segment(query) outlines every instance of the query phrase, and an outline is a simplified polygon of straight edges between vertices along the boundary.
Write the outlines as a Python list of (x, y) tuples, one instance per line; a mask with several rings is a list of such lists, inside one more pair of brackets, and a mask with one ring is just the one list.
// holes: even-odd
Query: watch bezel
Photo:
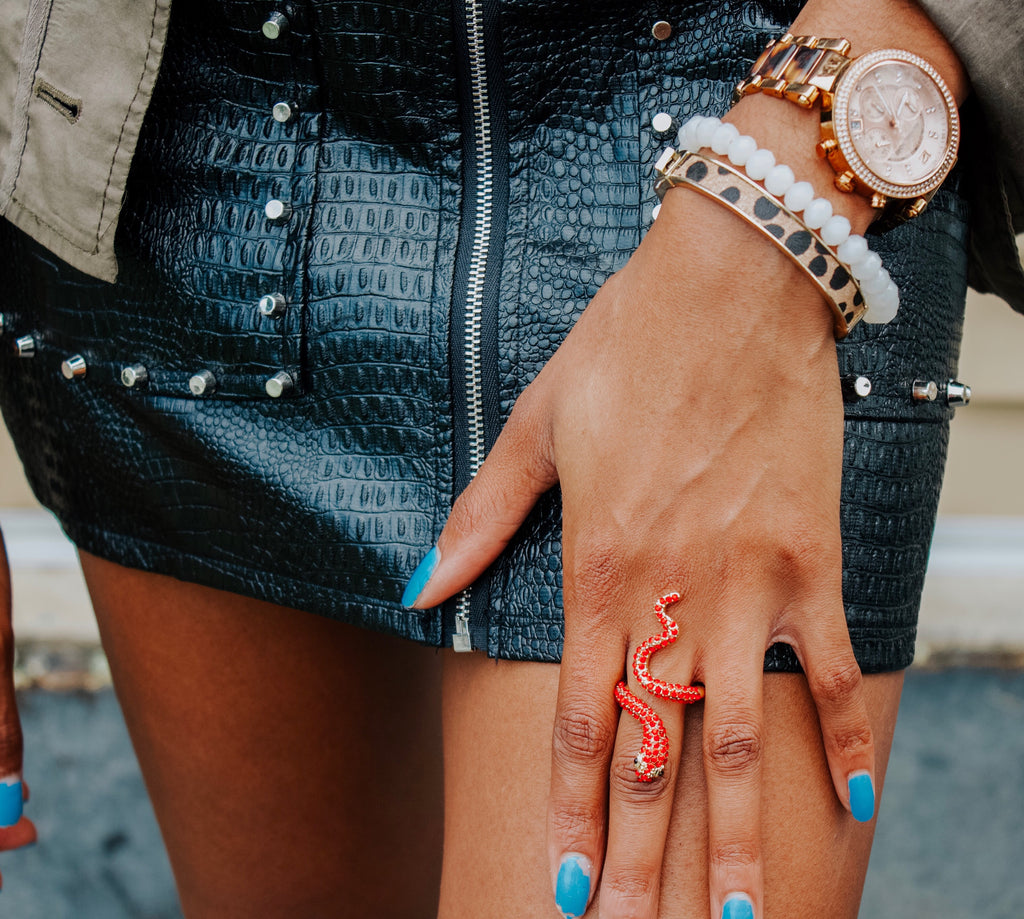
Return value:
[[(912, 199), (927, 196), (940, 186), (956, 160), (960, 136), (959, 115), (954, 97), (939, 73), (928, 61), (910, 52), (899, 49), (881, 49), (857, 57), (844, 69), (836, 84), (829, 118), (831, 131), (840, 152), (850, 172), (866, 187), (894, 199)], [(865, 73), (880, 63), (894, 60), (915, 66), (935, 84), (945, 102), (949, 133), (944, 157), (926, 179), (912, 185), (903, 185), (890, 182), (867, 166), (856, 151), (849, 128), (849, 99), (852, 88)]]

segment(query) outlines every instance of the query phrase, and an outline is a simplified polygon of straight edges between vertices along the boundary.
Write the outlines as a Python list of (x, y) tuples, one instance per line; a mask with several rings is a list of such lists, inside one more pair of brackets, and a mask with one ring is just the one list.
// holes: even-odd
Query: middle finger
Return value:
[(702, 669), (707, 675), (707, 699), (705, 704), (703, 747), (709, 814), (709, 881), (712, 918), (717, 919), (750, 919), (762, 915), (763, 883), (760, 822), (763, 748), (763, 644), (740, 645), (721, 648), (730, 655), (726, 660), (722, 654), (708, 658)]

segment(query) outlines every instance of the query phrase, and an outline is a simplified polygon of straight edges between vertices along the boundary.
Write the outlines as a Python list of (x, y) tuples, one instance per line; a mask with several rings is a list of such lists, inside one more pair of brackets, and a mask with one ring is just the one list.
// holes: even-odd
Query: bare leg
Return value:
[[(555, 665), (494, 662), (475, 656), (446, 654), (444, 684), (446, 783), (446, 840), (440, 916), (446, 919), (461, 917), (557, 917), (547, 862), (545, 822), (558, 669)], [(765, 735), (763, 811), (766, 915), (769, 919), (856, 918), (875, 824), (857, 824), (837, 801), (824, 756), (816, 712), (802, 675), (767, 674), (764, 681)], [(682, 785), (677, 793), (668, 842), (661, 905), (662, 917), (708, 919), (706, 802), (701, 745), (701, 709), (699, 705), (687, 709), (680, 774)], [(879, 791), (884, 778), (903, 679), (900, 672), (865, 678), (865, 692), (875, 734)], [(599, 897), (586, 915), (597, 917)]]
[(115, 565), (85, 554), (81, 558), (118, 694), (170, 857), (187, 919), (268, 919), (372, 916), (428, 919), (436, 914), (442, 823), (439, 656), (435, 651), (303, 613)]

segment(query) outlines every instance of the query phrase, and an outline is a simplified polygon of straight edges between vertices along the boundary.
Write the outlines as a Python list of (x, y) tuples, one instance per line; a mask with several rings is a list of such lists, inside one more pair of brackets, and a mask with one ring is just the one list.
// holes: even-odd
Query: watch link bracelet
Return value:
[(836, 172), (835, 185), (842, 192), (855, 192), (869, 198), (884, 225), (894, 225), (919, 215), (956, 162), (960, 133), (958, 110), (951, 91), (934, 67), (918, 55), (899, 49), (876, 50), (855, 58), (849, 56), (851, 44), (845, 39), (787, 35), (770, 43), (734, 91), (734, 101), (758, 91), (809, 108), (821, 100), (821, 139), (816, 148)]

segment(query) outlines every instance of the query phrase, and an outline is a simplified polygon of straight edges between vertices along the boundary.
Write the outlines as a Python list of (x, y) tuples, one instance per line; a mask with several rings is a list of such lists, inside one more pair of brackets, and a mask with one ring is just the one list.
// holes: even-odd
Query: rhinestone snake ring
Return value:
[[(640, 685), (650, 693), (658, 697), (686, 703), (694, 703), (704, 698), (705, 691), (703, 686), (670, 683), (652, 676), (649, 670), (649, 662), (653, 653), (675, 642), (679, 634), (679, 625), (665, 612), (666, 608), (680, 600), (680, 594), (673, 592), (660, 597), (653, 607), (664, 629), (661, 633), (646, 640), (636, 648), (633, 658), (633, 673)], [(651, 782), (663, 775), (669, 752), (669, 739), (662, 720), (652, 708), (630, 691), (625, 681), (619, 680), (614, 692), (617, 703), (640, 722), (643, 734), (642, 745), (634, 761), (639, 782)]]

